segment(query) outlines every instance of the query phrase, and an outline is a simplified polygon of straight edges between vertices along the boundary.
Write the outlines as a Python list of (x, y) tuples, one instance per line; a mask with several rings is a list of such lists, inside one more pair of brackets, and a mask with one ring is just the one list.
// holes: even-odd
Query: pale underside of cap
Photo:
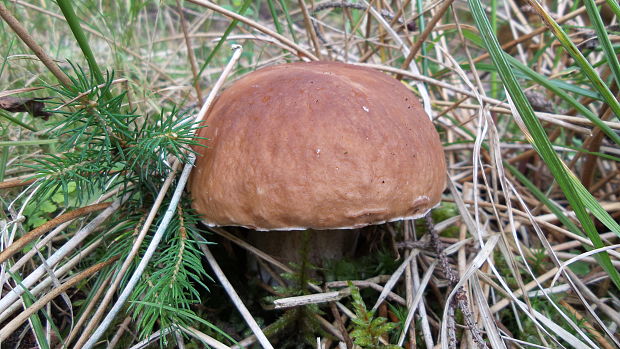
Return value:
[(206, 224), (213, 226), (241, 226), (257, 230), (345, 229), (405, 219), (419, 218), (439, 203), (445, 184), (445, 160), (438, 134), (416, 98), (408, 88), (388, 75), (371, 69), (334, 62), (314, 62), (280, 65), (258, 70), (237, 81), (217, 98), (205, 120), (206, 127), (201, 129), (198, 136), (208, 138), (204, 143), (208, 148), (197, 148), (199, 155), (190, 182), (193, 205)]

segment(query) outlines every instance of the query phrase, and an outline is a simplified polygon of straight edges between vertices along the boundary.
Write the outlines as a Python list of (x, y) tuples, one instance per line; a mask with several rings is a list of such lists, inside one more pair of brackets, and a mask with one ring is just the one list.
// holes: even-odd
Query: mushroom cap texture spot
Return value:
[(205, 223), (214, 226), (241, 226), (257, 230), (345, 229), (422, 216), (439, 203), (445, 184), (445, 162), (443, 149), (436, 130), (413, 93), (399, 81), (381, 72), (369, 68), (334, 62), (313, 62), (276, 65), (258, 70), (245, 76), (226, 89), (214, 102), (197, 136), (209, 138), (201, 141), (206, 147), (197, 147), (198, 157), (190, 181), (190, 189), (194, 207)]

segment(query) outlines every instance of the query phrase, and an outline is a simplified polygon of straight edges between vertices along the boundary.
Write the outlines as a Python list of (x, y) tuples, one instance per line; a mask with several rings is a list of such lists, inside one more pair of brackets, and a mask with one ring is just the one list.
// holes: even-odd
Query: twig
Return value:
[(311, 40), (315, 52), (318, 59), (321, 60), (322, 58), (320, 50), (320, 45), (317, 37), (318, 29), (314, 26), (308, 10), (304, 0), (298, 0), (298, 3), (302, 11), (304, 18), (304, 22), (306, 27), (306, 31), (307, 31)]
[(109, 207), (112, 203), (107, 202), (87, 206), (68, 212), (57, 217), (28, 232), (19, 239), (8, 246), (5, 250), (0, 253), (0, 263), (4, 262), (14, 254), (19, 251), (26, 245), (32, 241), (58, 225), (63, 223), (102, 209)]
[(123, 334), (128, 328), (128, 326), (131, 321), (131, 316), (127, 316), (119, 326), (115, 334), (109, 344), (107, 348), (110, 349), (115, 348), (116, 346)]
[[(410, 64), (415, 57), (425, 41), (432, 32), (439, 21), (451, 6), (454, 0), (445, 0), (443, 4), (435, 14), (431, 20), (427, 24), (427, 26), (422, 33), (418, 36), (409, 53), (405, 60), (401, 66), (401, 69), (406, 69)], [(402, 76), (398, 76), (395, 78), (400, 79)]]
[(252, 20), (217, 5), (209, 1), (203, 0), (188, 0), (188, 1), (220, 13), (228, 17), (236, 19), (278, 40), (294, 49), (300, 56), (305, 56), (312, 60), (319, 60), (316, 56), (287, 38)]
[(209, 249), (205, 241), (204, 240), (198, 245), (203, 252), (220, 283), (225, 290), (235, 306), (251, 329), (254, 334), (263, 348), (268, 349), (273, 349), (273, 347), (268, 340), (260, 328), (239, 297), (214, 258)]
[(13, 30), (18, 36), (33, 52), (49, 70), (65, 87), (69, 88), (74, 85), (67, 76), (46, 53), (41, 46), (37, 44), (29, 33), (27, 29), (23, 27), (19, 21), (14, 17), (2, 3), (0, 3), (0, 15), (4, 20)]
[(413, 316), (422, 298), (425, 289), (436, 266), (437, 262), (435, 261), (429, 266), (422, 279), (419, 286), (415, 291), (415, 296), (410, 305), (408, 305), (408, 313), (404, 323), (403, 330), (399, 338), (398, 345), (401, 346), (404, 342), (407, 332), (413, 318)]
[[(84, 322), (88, 320), (90, 317), (91, 312), (98, 303), (99, 299), (107, 288), (108, 284), (111, 280), (113, 276), (111, 272), (110, 275), (101, 283), (99, 288), (91, 299), (87, 306), (82, 312), (80, 317), (73, 327), (71, 331), (68, 336), (64, 339), (63, 344), (68, 347), (69, 345), (78, 333)], [(121, 325), (122, 327), (127, 319), (125, 319)], [(114, 337), (111, 342), (112, 344), (114, 341)], [(121, 332), (120, 329), (117, 333)]]
[(410, 262), (419, 252), (419, 250), (412, 250), (410, 254), (401, 264), (392, 275), (385, 285), (383, 290), (379, 296), (372, 309), (372, 311), (376, 311), (381, 303), (382, 303), (400, 278), (405, 269)]
[(336, 324), (338, 325), (338, 328), (343, 338), (347, 349), (353, 349), (353, 343), (347, 331), (343, 320), (341, 315), (340, 314), (336, 305), (335, 302), (331, 302), (329, 306), (333, 316), (336, 320)]
[(559, 303), (561, 305), (571, 313), (578, 321), (582, 321), (580, 327), (585, 328), (594, 338), (601, 346), (602, 349), (611, 349), (616, 348), (612, 344), (608, 342), (602, 334), (598, 331), (582, 316), (580, 312), (575, 309), (569, 304), (564, 300), (560, 300)]
[(351, 292), (347, 289), (342, 289), (344, 290), (328, 292), (314, 294), (283, 298), (277, 299), (273, 301), (274, 305), (274, 309), (278, 309), (301, 306), (311, 304), (317, 304), (329, 302), (333, 302), (339, 300), (344, 297), (348, 296)]
[[(81, 261), (83, 257), (89, 256), (92, 252), (96, 250), (102, 242), (101, 237), (77, 253), (66, 263), (59, 268), (54, 270), (54, 277), (61, 277), (67, 274)], [(23, 310), (21, 299), (16, 299), (8, 308), (8, 309), (0, 314), (0, 323), (6, 320), (15, 312)], [(52, 276), (51, 275), (37, 283), (29, 292), (34, 296), (41, 294), (44, 290), (48, 290), (48, 288), (52, 283)]]
[(182, 326), (176, 326), (179, 330), (201, 341), (206, 344), (210, 347), (217, 349), (229, 349), (230, 347), (203, 333), (192, 327), (188, 327), (186, 328)]
[(198, 103), (202, 103), (203, 98), (198, 77), (198, 70), (195, 57), (194, 52), (192, 48), (191, 41), (187, 26), (187, 22), (184, 15), (180, 0), (176, 0), (179, 16), (181, 21), (181, 25), (187, 49), (188, 58), (190, 65), (191, 70), (193, 75), (194, 87), (196, 91)]

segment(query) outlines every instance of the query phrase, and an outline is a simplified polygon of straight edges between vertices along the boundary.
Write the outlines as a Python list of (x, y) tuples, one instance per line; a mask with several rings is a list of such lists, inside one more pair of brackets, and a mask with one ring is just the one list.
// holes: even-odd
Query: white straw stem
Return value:
[(233, 303), (249, 326), (263, 348), (268, 349), (273, 349), (273, 347), (268, 340), (248, 310), (243, 303), (226, 277), (211, 253), (206, 243), (200, 243), (200, 249), (202, 250), (215, 274), (222, 286), (226, 291)]
[[(111, 205), (103, 211), (83, 228), (79, 231), (68, 241), (44, 262), (50, 267), (53, 267), (64, 258), (67, 254), (74, 252), (83, 241), (87, 237), (104, 221), (117, 210), (120, 206), (128, 197), (126, 194), (123, 198), (117, 200)], [(4, 297), (0, 299), (0, 312), (3, 312), (21, 296), (24, 292), (24, 287), (29, 288), (46, 273), (43, 265), (40, 265), (18, 285), (8, 292)]]
[[(188, 155), (189, 161), (185, 166), (171, 202), (162, 221), (140, 263), (123, 292), (113, 307), (100, 324), (97, 329), (84, 345), (85, 349), (92, 348), (96, 341), (101, 337), (133, 290), (162, 238), (164, 232), (172, 218), (190, 173), (192, 169), (195, 158), (193, 154)], [(233, 55), (214, 86), (201, 109), (196, 117), (195, 122), (199, 122), (203, 120), (209, 109), (216, 95), (237, 62), (242, 52), (242, 47), (239, 45), (232, 45)]]
[(121, 309), (137, 284), (159, 244), (168, 226), (174, 215), (193, 165), (195, 157), (191, 153), (188, 157), (189, 161), (184, 168), (170, 203), (160, 224), (139, 264), (125, 288), (112, 308), (108, 313), (99, 326), (85, 344), (83, 348), (87, 349), (92, 348), (107, 329), (116, 315)]

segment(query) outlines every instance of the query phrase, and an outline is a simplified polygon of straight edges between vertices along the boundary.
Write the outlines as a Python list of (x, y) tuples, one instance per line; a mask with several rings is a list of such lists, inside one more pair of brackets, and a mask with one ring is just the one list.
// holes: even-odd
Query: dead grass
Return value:
[[(371, 305), (380, 297), (395, 308), (375, 307), (401, 326), (407, 319), (412, 325), (396, 336), (382, 338), (382, 342), (415, 347), (472, 348), (486, 346), (497, 348), (542, 347), (611, 348), (619, 345), (620, 305), (618, 290), (585, 245), (592, 245), (589, 239), (576, 234), (551, 211), (549, 201), (579, 226), (564, 195), (518, 125), (520, 121), (506, 97), (504, 87), (480, 42), (478, 33), (465, 1), (374, 1), (370, 7), (363, 2), (317, 1), (283, 2), (288, 4), (288, 15), (275, 0), (279, 26), (275, 25), (266, 1), (253, 3), (236, 27), (194, 84), (194, 78), (230, 23), (241, 0), (218, 5), (204, 0), (181, 1), (183, 22), (176, 3), (142, 2), (80, 2), (75, 4), (100, 66), (115, 71), (116, 77), (126, 79), (118, 88), (126, 89), (138, 114), (159, 113), (164, 106), (175, 104), (190, 111), (198, 108), (231, 55), (230, 43), (241, 44), (245, 50), (228, 83), (256, 68), (289, 61), (326, 59), (366, 65), (397, 76), (418, 95), (440, 133), (446, 150), (449, 181), (441, 211), (454, 211), (437, 222), (438, 241), (410, 221), (377, 228), (375, 243), (399, 255), (396, 272), (354, 281)], [(519, 80), (561, 159), (612, 217), (620, 216), (618, 162), (620, 151), (600, 130), (559, 97), (520, 75)], [(561, 49), (525, 1), (508, 0), (496, 2), (496, 32), (506, 51), (538, 73), (563, 83), (568, 92), (617, 132), (620, 126), (607, 105), (599, 100), (571, 58)], [(67, 69), (66, 60), (85, 64), (60, 12), (52, 2), (9, 1), (4, 3), (46, 53)], [(57, 81), (10, 30), (3, 24), (0, 49), (2, 63), (0, 90), (26, 96), (48, 96), (40, 91), (23, 93), (23, 89)], [(1, 186), (24, 173), (15, 163), (32, 163), (39, 147), (2, 144), (4, 182), (0, 184), (4, 213), (0, 221), (4, 249), (27, 230), (19, 209), (32, 188), (22, 191)], [(611, 74), (583, 8), (573, 1), (559, 1), (547, 9), (597, 66), (597, 72), (607, 83)], [(348, 347), (351, 311), (345, 291), (339, 301), (316, 319), (328, 335), (319, 339), (322, 348)], [(15, 116), (40, 131), (33, 132), (2, 118), (1, 124), (2, 143), (38, 139), (49, 125), (43, 120), (23, 113)], [(277, 273), (294, 272), (227, 231), (216, 229), (217, 234), (253, 254)], [(620, 269), (618, 234), (595, 221), (615, 269)], [(220, 345), (206, 327), (182, 328), (188, 337), (176, 339), (184, 342), (209, 341), (214, 348)], [(98, 292), (92, 285), (73, 288), (84, 302), (73, 303), (72, 318), (96, 301), (88, 297)], [(309, 287), (315, 294), (346, 290), (345, 279)], [(63, 271), (54, 273), (50, 284), (86, 268), (66, 258)], [(118, 324), (106, 337), (124, 336), (126, 345), (134, 345), (141, 340)], [(14, 271), (24, 278), (41, 263), (39, 259), (27, 259)], [(2, 309), (2, 322), (21, 309), (17, 300), (10, 308)], [(254, 337), (241, 338), (242, 330), (230, 332), (244, 346), (253, 346)], [(50, 239), (60, 245), (77, 230), (71, 230)], [(46, 286), (31, 292), (40, 299), (51, 290)], [(603, 11), (607, 25), (616, 25), (618, 19)], [(47, 313), (68, 308), (65, 304), (48, 306)], [(617, 84), (609, 83), (610, 90), (617, 96)], [(15, 285), (7, 281), (2, 295)], [(64, 335), (68, 324), (56, 324)], [(425, 28), (420, 28), (419, 18), (424, 18)], [(200, 313), (213, 321), (207, 310)], [(264, 314), (256, 305), (251, 310)], [(9, 265), (3, 264), (3, 278)]]

